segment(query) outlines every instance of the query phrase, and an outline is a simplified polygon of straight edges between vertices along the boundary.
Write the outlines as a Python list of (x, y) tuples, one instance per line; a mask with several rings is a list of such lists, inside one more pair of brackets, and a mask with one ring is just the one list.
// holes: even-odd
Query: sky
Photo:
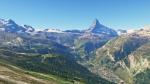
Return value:
[(30, 25), (36, 28), (55, 28), (63, 30), (72, 29), (85, 29), (89, 27), (94, 19), (97, 18), (100, 22), (102, 24), (114, 29), (128, 29), (132, 28), (136, 29), (142, 27), (146, 25), (150, 25), (150, 0), (0, 0), (0, 18), (5, 19), (11, 19), (15, 21), (17, 23), (21, 25), (26, 24)]

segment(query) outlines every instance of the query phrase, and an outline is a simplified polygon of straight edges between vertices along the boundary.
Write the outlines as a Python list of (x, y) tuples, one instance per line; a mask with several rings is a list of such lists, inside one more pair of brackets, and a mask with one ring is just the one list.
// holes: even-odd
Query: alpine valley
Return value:
[(11, 20), (0, 19), (0, 84), (150, 84), (150, 27), (148, 26), (142, 28), (138, 30), (114, 30), (101, 24), (97, 19), (94, 20), (90, 27), (84, 30), (64, 30), (64, 31), (56, 29), (47, 29), (39, 30), (28, 25), (18, 25), (15, 21)]

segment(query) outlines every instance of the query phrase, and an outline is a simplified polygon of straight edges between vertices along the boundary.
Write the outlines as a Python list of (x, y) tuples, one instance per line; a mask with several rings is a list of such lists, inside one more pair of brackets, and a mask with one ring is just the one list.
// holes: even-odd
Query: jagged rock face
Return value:
[(26, 33), (27, 32), (34, 32), (36, 30), (34, 28), (28, 25), (24, 25)]
[[(92, 71), (96, 73), (101, 75), (103, 77), (108, 79), (112, 81), (119, 81), (116, 83), (118, 83), (123, 80), (125, 83), (130, 84), (136, 84), (138, 80), (139, 81), (136, 76), (142, 72), (150, 68), (150, 53), (149, 55), (150, 48), (149, 50), (150, 44), (150, 36), (149, 31), (145, 30), (139, 30), (135, 32), (134, 33), (122, 35), (113, 39), (109, 41), (102, 47), (97, 50), (96, 54), (96, 58), (92, 61), (92, 65), (94, 66), (92, 69)], [(104, 73), (110, 73), (107, 71), (111, 71), (111, 74), (108, 74), (107, 77), (103, 74), (99, 74), (105, 70), (106, 72)], [(120, 78), (120, 81), (116, 80), (119, 78)], [(148, 76), (144, 77), (147, 78), (147, 77)], [(96, 69), (97, 71), (94, 70)], [(145, 79), (140, 79), (143, 80)], [(106, 69), (103, 69), (104, 68)], [(112, 76), (114, 77), (111, 77)], [(109, 78), (110, 77), (112, 78)]]
[(23, 45), (23, 39), (16, 34), (10, 33), (4, 31), (0, 31), (0, 46), (18, 46)]
[(93, 22), (91, 27), (87, 30), (84, 32), (92, 33), (106, 35), (111, 36), (114, 37), (112, 36), (117, 36), (117, 32), (116, 31), (101, 24), (99, 22), (96, 18)]

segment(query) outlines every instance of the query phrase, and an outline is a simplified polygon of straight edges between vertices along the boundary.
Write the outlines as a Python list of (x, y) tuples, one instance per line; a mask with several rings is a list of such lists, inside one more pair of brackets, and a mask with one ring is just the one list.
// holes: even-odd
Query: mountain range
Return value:
[[(150, 63), (149, 55), (150, 55), (149, 51), (150, 43), (150, 27), (144, 27), (138, 30), (121, 30), (123, 29), (115, 30), (103, 25), (96, 19), (93, 22), (90, 27), (84, 30), (68, 30), (62, 31), (58, 29), (48, 29), (38, 30), (29, 25), (25, 25), (21, 26), (11, 19), (9, 20), (0, 19), (0, 65), (3, 69), (0, 69), (0, 83), (5, 84), (66, 84), (150, 84), (149, 78), (150, 72), (149, 65), (150, 67), (149, 61)], [(32, 79), (27, 79), (30, 77)]]

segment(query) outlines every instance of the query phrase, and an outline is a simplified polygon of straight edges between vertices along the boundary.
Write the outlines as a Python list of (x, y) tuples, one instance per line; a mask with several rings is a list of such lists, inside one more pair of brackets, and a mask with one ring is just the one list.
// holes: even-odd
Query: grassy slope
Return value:
[[(23, 70), (17, 67), (11, 65), (7, 63), (5, 63), (1, 61), (0, 64), (0, 84), (26, 84), (24, 83), (33, 84), (73, 84), (70, 82), (66, 81), (61, 78), (56, 76), (43, 74), (35, 72), (34, 72)], [(83, 83), (78, 83), (81, 84)]]

